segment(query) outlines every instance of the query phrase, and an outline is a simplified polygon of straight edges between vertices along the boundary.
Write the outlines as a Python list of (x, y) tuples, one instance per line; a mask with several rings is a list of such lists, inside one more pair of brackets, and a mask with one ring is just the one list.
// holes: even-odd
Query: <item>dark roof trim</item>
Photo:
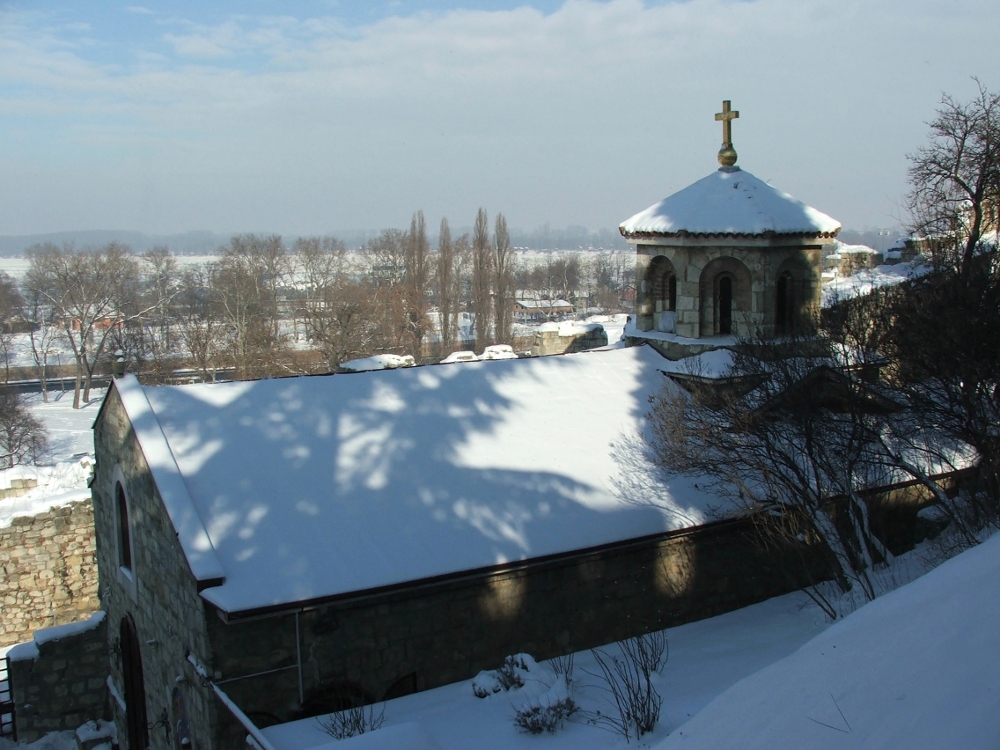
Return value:
[(621, 541), (607, 543), (591, 547), (461, 571), (356, 591), (227, 613), (217, 608), (220, 618), (228, 622), (292, 613), (333, 603), (344, 602), (407, 591), (414, 591), (428, 587), (467, 580), (549, 564), (554, 565), (619, 549), (623, 550), (668, 539), (703, 533), (730, 525), (746, 523), (745, 517), (710, 522), (701, 525), (652, 534)]
[(832, 232), (777, 232), (770, 230), (754, 233), (720, 232), (689, 232), (685, 230), (674, 232), (663, 232), (641, 231), (627, 232), (619, 225), (620, 234), (627, 239), (660, 239), (683, 238), (702, 238), (706, 239), (723, 238), (760, 238), (764, 239), (776, 237), (783, 237), (824, 238), (831, 239), (836, 237), (840, 230)]

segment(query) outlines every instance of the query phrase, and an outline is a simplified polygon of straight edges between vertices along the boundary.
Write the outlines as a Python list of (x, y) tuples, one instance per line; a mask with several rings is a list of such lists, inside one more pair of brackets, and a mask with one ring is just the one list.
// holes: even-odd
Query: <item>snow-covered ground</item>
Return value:
[(896, 263), (892, 265), (881, 265), (871, 269), (861, 269), (846, 277), (837, 277), (823, 285), (823, 304), (826, 308), (839, 300), (867, 294), (875, 288), (894, 285), (913, 277), (928, 273), (931, 269), (931, 265), (918, 261)]
[[(996, 647), (996, 631), (1000, 616), (1000, 600), (993, 594), (1000, 583), (1000, 539), (999, 535), (831, 625), (803, 593), (789, 594), (722, 616), (666, 630), (670, 659), (655, 684), (663, 698), (661, 721), (654, 732), (640, 739), (638, 746), (663, 748), (813, 748), (994, 748), (1000, 738), (1000, 651)], [(385, 703), (383, 728), (353, 740), (345, 747), (469, 748), (531, 748), (549, 750), (626, 748), (624, 739), (587, 723), (585, 713), (614, 711), (596, 675), (598, 668), (590, 652), (577, 653), (570, 693), (582, 710), (554, 734), (532, 736), (516, 730), (514, 713), (547, 686), (528, 682), (525, 687), (476, 699), (469, 680)], [(275, 750), (306, 750), (331, 742), (315, 718), (264, 729)], [(920, 549), (898, 560), (897, 566), (921, 567), (926, 550)], [(538, 677), (549, 684), (554, 676), (543, 665)]]
[[(1000, 652), (995, 643), (1000, 614), (1000, 537), (995, 537), (830, 626), (804, 594), (792, 594), (711, 619), (669, 629), (669, 662), (656, 683), (664, 699), (660, 725), (639, 746), (699, 748), (988, 748), (1000, 743)], [(538, 687), (475, 698), (467, 681), (391, 701), (385, 708), (385, 725), (376, 733), (351, 740), (343, 747), (518, 748), (549, 750), (626, 747), (622, 738), (576, 719), (555, 733), (533, 736), (517, 731), (513, 722), (515, 711)], [(48, 405), (29, 395), (30, 408), (49, 430), (52, 449), (44, 467), (0, 472), (0, 486), (34, 471), (40, 486), (22, 500), (0, 502), (0, 508), (19, 514), (86, 490), (92, 444), (90, 429), (103, 393), (82, 410), (73, 411), (71, 395), (55, 393)], [(597, 679), (594, 658), (586, 651), (576, 657), (572, 695), (584, 711), (611, 709)], [(264, 730), (276, 750), (303, 750), (332, 742), (311, 719)], [(30, 746), (31, 750), (70, 750), (76, 746), (72, 733), (56, 733)], [(900, 561), (920, 566), (920, 549)]]
[[(776, 598), (736, 612), (667, 630), (670, 658), (657, 684), (663, 700), (660, 725), (654, 733), (643, 738), (643, 744), (651, 745), (679, 727), (733, 683), (790, 654), (828, 627), (822, 615), (803, 593)], [(533, 736), (517, 730), (513, 722), (516, 710), (537, 688), (529, 683), (523, 689), (497, 693), (483, 699), (475, 697), (470, 680), (390, 701), (385, 707), (383, 731), (404, 725), (408, 734), (433, 738), (412, 746), (425, 748), (495, 750), (518, 748), (545, 750), (599, 749), (625, 746), (623, 740), (615, 734), (588, 724), (581, 718), (573, 719), (556, 733)], [(598, 668), (589, 651), (576, 654), (571, 694), (584, 711), (607, 711), (611, 708), (596, 676)], [(263, 730), (277, 750), (302, 750), (331, 742), (331, 738), (322, 731), (316, 719), (307, 719)], [(371, 746), (396, 747), (393, 742)], [(614, 646), (604, 650), (616, 655)], [(388, 741), (394, 732), (382, 736)]]
[(92, 472), (94, 451), (91, 427), (104, 395), (104, 389), (94, 389), (90, 403), (77, 411), (72, 408), (72, 391), (54, 391), (49, 393), (49, 402), (45, 404), (39, 394), (29, 394), (24, 398), (32, 413), (45, 427), (49, 440), (49, 449), (36, 466), (20, 466), (0, 471), (0, 488), (10, 487), (13, 479), (34, 478), (38, 485), (23, 496), (0, 501), (0, 528), (9, 525), (12, 518), (44, 512), (50, 508), (81, 500), (89, 496), (87, 483)]

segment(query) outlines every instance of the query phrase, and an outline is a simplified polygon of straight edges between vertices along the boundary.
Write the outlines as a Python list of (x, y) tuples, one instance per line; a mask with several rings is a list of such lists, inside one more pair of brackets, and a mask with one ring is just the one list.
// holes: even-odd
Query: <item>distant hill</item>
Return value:
[(154, 235), (128, 230), (84, 230), (32, 235), (8, 236), (0, 236), (0, 257), (20, 256), (28, 248), (36, 244), (49, 243), (59, 246), (69, 244), (79, 248), (104, 246), (113, 241), (128, 245), (134, 252), (143, 252), (156, 246), (166, 246), (176, 255), (202, 255), (213, 254), (221, 246), (229, 243), (230, 235), (217, 234), (206, 230), (167, 235)]

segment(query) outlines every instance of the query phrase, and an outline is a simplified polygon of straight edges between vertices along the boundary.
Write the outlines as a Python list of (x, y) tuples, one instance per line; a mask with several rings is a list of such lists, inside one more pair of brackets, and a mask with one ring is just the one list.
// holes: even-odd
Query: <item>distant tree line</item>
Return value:
[(634, 276), (631, 257), (622, 251), (550, 256), (542, 262), (519, 268), (505, 217), (498, 213), (491, 222), (484, 208), (478, 211), (472, 233), (452, 237), (447, 218), (440, 221), (437, 248), (431, 248), (423, 212), (414, 213), (408, 230), (386, 229), (354, 251), (334, 237), (302, 237), (288, 247), (278, 235), (236, 235), (209, 262), (198, 266), (182, 263), (164, 246), (137, 254), (116, 241), (93, 249), (40, 243), (25, 251), (30, 266), (21, 284), (0, 272), (0, 354), (4, 357), (7, 379), (16, 341), (25, 339), (46, 399), (48, 375), (57, 344), (70, 348), (75, 377), (74, 406), (88, 402), (95, 372), (115, 361), (153, 382), (165, 380), (180, 367), (191, 368), (209, 382), (224, 370), (241, 379), (334, 370), (346, 361), (379, 353), (410, 353), (420, 359), (429, 340), (443, 357), (471, 336), (478, 351), (493, 343), (512, 343), (514, 336), (514, 301), (518, 294), (565, 299), (606, 312), (618, 312), (628, 297)]

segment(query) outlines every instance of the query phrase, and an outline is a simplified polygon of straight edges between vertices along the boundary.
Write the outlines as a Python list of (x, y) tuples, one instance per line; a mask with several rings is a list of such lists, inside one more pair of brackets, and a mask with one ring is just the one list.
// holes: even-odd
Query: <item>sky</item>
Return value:
[(652, 3), (638, 0), (354, 2), (260, 0), (131, 4), (104, 0), (0, 0), (0, 236), (92, 229), (124, 229), (162, 234), (197, 230), (320, 234), (407, 226), (414, 210), (423, 210), (432, 229), (445, 216), (455, 226), (471, 226), (478, 207), (505, 214), (510, 226), (530, 231), (541, 226), (609, 228), (715, 169), (722, 128), (713, 118), (726, 98), (741, 113), (732, 130), (741, 167), (857, 230), (905, 225), (906, 155), (922, 143), (943, 91), (966, 101), (976, 92), (973, 74), (994, 91), (1000, 86), (994, 46), (1000, 6), (995, 0), (697, 0)]

